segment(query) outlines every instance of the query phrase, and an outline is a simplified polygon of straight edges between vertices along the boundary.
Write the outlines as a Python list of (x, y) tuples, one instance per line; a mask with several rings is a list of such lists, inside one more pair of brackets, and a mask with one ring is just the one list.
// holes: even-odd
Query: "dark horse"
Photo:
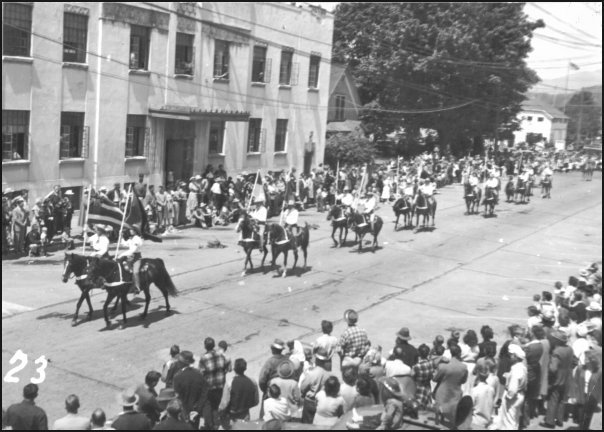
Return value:
[(242, 239), (240, 243), (246, 254), (243, 273), (245, 276), (247, 269), (247, 265), (249, 261), (251, 271), (253, 268), (253, 264), (251, 258), (251, 253), (256, 249), (265, 252), (265, 256), (268, 251), (267, 250), (266, 245), (261, 246), (261, 241), (260, 236), (254, 226), (254, 221), (246, 212), (242, 212), (237, 228), (237, 232), (242, 232)]
[(407, 196), (403, 196), (395, 201), (393, 205), (393, 210), (395, 214), (396, 218), (394, 230), (397, 231), (399, 219), (402, 214), (404, 217), (404, 228), (412, 226), (412, 220), (413, 216), (412, 209), (412, 203), (411, 198)]
[(483, 204), (484, 202), (485, 211), (484, 215), (485, 217), (494, 215), (494, 210), (496, 203), (496, 194), (494, 188), (487, 187), (486, 189), (485, 187), (485, 196)]
[(92, 306), (89, 293), (92, 288), (103, 288), (103, 285), (95, 286), (89, 278), (87, 273), (88, 257), (72, 253), (66, 253), (64, 261), (64, 270), (62, 276), (62, 282), (67, 283), (73, 273), (75, 278), (76, 284), (81, 290), (81, 295), (77, 303), (75, 314), (72, 321), (72, 326), (77, 325), (77, 321), (79, 310), (83, 301), (85, 299), (89, 307), (88, 320), (92, 318), (93, 309)]
[(359, 244), (358, 249), (359, 253), (362, 250), (363, 238), (367, 233), (373, 235), (372, 250), (374, 253), (378, 243), (378, 235), (383, 226), (383, 220), (379, 216), (375, 215), (374, 225), (372, 230), (371, 224), (365, 221), (364, 215), (354, 210), (348, 217), (348, 227), (356, 234)]
[(482, 192), (480, 188), (473, 186), (468, 182), (464, 183), (464, 197), (466, 204), (467, 210), (467, 214), (471, 214), (478, 213), (481, 197)]
[(517, 204), (519, 196), (521, 203), (525, 203), (528, 199), (528, 195), (527, 184), (518, 177), (515, 190), (514, 196), (514, 200)]
[[(124, 270), (116, 261), (98, 258), (90, 258), (88, 276), (94, 281), (102, 279), (104, 287), (107, 291), (107, 298), (103, 307), (105, 320), (108, 328), (111, 324), (107, 312), (108, 305), (116, 296), (121, 300), (122, 306), (123, 321), (119, 328), (123, 328), (126, 324), (126, 312), (127, 296), (133, 283), (132, 274)], [(140, 262), (139, 281), (141, 290), (145, 293), (145, 308), (141, 318), (146, 319), (151, 297), (149, 288), (152, 282), (158, 287), (164, 296), (166, 303), (166, 315), (170, 315), (171, 311), (168, 296), (177, 296), (177, 291), (165, 267), (163, 260), (159, 259), (142, 259)]]
[[(337, 204), (330, 207), (327, 217), (327, 221), (331, 220), (332, 230), (331, 238), (334, 242), (334, 247), (342, 247), (346, 240), (348, 233), (348, 226), (346, 218), (345, 209), (342, 205)], [(339, 245), (334, 236), (335, 233), (339, 228)], [(344, 240), (342, 240), (342, 235), (344, 231)]]
[(508, 182), (507, 182), (505, 190), (506, 196), (506, 202), (510, 202), (514, 201), (515, 189), (513, 178), (513, 176), (509, 176)]
[(432, 226), (436, 225), (435, 224), (435, 215), (437, 203), (433, 196), (430, 200), (420, 191), (418, 191), (418, 196), (414, 206), (413, 210), (416, 216), (416, 227), (419, 227), (419, 218), (421, 214), (424, 217), (422, 227), (426, 227), (429, 222), (431, 216), (432, 220)]
[(541, 182), (542, 190), (542, 198), (546, 198), (551, 199), (552, 180), (550, 175), (546, 175), (544, 179), (543, 178)]
[[(309, 229), (307, 224), (300, 229), (300, 234), (295, 237), (287, 233), (284, 227), (275, 223), (267, 224), (264, 236), (264, 241), (265, 245), (270, 244), (272, 257), (271, 264), (271, 268), (275, 267), (277, 257), (282, 253), (284, 254), (284, 269), (281, 277), (286, 277), (287, 273), (287, 263), (288, 251), (292, 250), (294, 254), (294, 263), (292, 269), (295, 269), (298, 258), (298, 252), (297, 248), (301, 246), (304, 256), (304, 269), (306, 269), (307, 263), (307, 253), (309, 242)], [(268, 252), (267, 248), (265, 248), (261, 266), (264, 267), (264, 262)]]

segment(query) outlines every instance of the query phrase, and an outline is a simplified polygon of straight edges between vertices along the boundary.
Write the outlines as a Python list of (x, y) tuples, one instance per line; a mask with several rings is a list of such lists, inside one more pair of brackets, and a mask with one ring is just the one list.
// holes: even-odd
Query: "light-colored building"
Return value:
[(142, 172), (149, 184), (168, 184), (204, 172), (207, 165), (223, 165), (229, 176), (244, 171), (287, 169), (292, 166), (304, 171), (322, 162), (329, 92), (333, 15), (320, 8), (282, 3), (182, 3), (36, 2), (32, 3), (3, 3), (2, 113), (3, 145), (2, 180), (3, 188), (28, 189), (32, 198), (44, 195), (56, 184), (74, 189), (96, 182), (98, 186), (134, 182)]
[(520, 124), (520, 129), (514, 132), (515, 143), (526, 142), (528, 133), (537, 134), (541, 134), (544, 140), (555, 145), (556, 149), (564, 149), (566, 140), (568, 121), (568, 117), (563, 113), (557, 109), (542, 102), (535, 100), (529, 100), (522, 103), (522, 108), (517, 117)]
[(333, 63), (331, 67), (329, 98), (327, 133), (327, 137), (340, 133), (361, 136), (364, 134), (360, 124), (359, 115), (361, 107), (361, 102), (356, 84), (354, 78), (346, 66), (341, 64)]

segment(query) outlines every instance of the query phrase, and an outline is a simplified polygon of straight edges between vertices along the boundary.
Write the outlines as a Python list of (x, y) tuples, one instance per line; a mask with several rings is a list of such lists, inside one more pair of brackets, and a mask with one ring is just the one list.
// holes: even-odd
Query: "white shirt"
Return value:
[(142, 246), (143, 242), (142, 238), (140, 236), (136, 235), (131, 238), (123, 242), (124, 245), (128, 247), (128, 250), (120, 254), (119, 257), (133, 256), (136, 253), (140, 253), (140, 247)]
[(90, 237), (89, 242), (95, 251), (90, 255), (97, 256), (103, 256), (108, 251), (109, 243), (109, 239), (104, 235), (99, 236), (98, 234), (94, 234), (94, 235)]
[(289, 225), (297, 225), (298, 219), (298, 211), (294, 208), (295, 209), (288, 210), (286, 211), (285, 218), (285, 223)]
[(434, 187), (432, 184), (428, 183), (421, 186), (420, 187), (421, 190), (424, 195), (428, 196), (432, 196), (434, 192)]
[(351, 206), (353, 203), (354, 199), (351, 193), (348, 193), (343, 196), (342, 200), (341, 200), (343, 205), (347, 206)]
[(259, 222), (266, 222), (267, 218), (267, 211), (266, 207), (262, 206), (259, 206), (252, 214), (252, 218), (253, 218)]
[(473, 186), (477, 186), (479, 182), (478, 178), (475, 176), (471, 176), (469, 180), (470, 185)]
[(497, 180), (494, 178), (490, 178), (486, 183), (486, 187), (491, 188), (496, 188), (498, 184)]
[(542, 175), (544, 178), (549, 175), (550, 176), (554, 175), (553, 174), (553, 171), (548, 167), (549, 168), (545, 168), (542, 172)]
[(376, 206), (376, 202), (375, 197), (372, 196), (364, 202), (364, 212), (367, 213), (368, 213), (374, 210)]

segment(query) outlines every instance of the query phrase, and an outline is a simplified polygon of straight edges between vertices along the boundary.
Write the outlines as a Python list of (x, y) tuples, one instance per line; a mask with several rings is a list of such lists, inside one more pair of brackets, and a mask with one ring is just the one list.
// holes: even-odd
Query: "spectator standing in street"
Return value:
[(157, 213), (158, 227), (161, 230), (165, 229), (169, 225), (168, 220), (169, 220), (168, 209), (168, 196), (163, 185), (159, 185), (159, 191), (155, 195), (156, 209)]
[(258, 385), (254, 380), (245, 375), (247, 364), (243, 358), (239, 358), (235, 360), (234, 367), (235, 377), (229, 382), (225, 386), (222, 399), (218, 410), (231, 421), (246, 421), (250, 419), (250, 415), (249, 410), (259, 404), (259, 398)]
[(106, 426), (106, 415), (103, 410), (99, 408), (94, 411), (91, 416), (89, 430), (114, 430), (116, 429)]
[(204, 345), (206, 352), (201, 358), (199, 364), (199, 370), (203, 375), (209, 386), (208, 399), (211, 410), (211, 414), (204, 415), (205, 419), (205, 427), (211, 429), (218, 428), (218, 410), (222, 397), (223, 391), (225, 384), (225, 368), (226, 362), (224, 356), (216, 352), (215, 347), (215, 342), (213, 338), (209, 337), (204, 340)]
[(39, 407), (34, 402), (38, 395), (38, 385), (30, 383), (25, 386), (23, 390), (23, 394), (24, 400), (20, 403), (11, 405), (7, 410), (6, 417), (7, 424), (15, 430), (48, 430), (48, 423), (46, 413)]
[(413, 338), (411, 338), (409, 329), (406, 327), (402, 327), (399, 331), (396, 336), (395, 346), (400, 347), (402, 351), (402, 360), (407, 366), (412, 367), (418, 362), (419, 355), (417, 349), (412, 345), (408, 342)]
[(307, 373), (300, 386), (301, 395), (303, 400), (302, 423), (312, 424), (313, 422), (317, 407), (316, 395), (323, 389), (324, 382), (332, 375), (324, 368), (325, 363), (328, 359), (326, 350), (320, 349), (315, 353), (315, 367)]
[(168, 404), (166, 410), (167, 416), (158, 424), (152, 430), (193, 430), (193, 428), (188, 422), (184, 420), (183, 415), (184, 409), (182, 403), (179, 399), (172, 399)]
[(340, 384), (336, 376), (330, 376), (325, 381), (323, 389), (317, 393), (316, 399), (317, 401), (317, 406), (316, 413), (313, 420), (313, 424), (324, 427), (325, 428), (333, 426), (344, 413), (344, 407), (345, 403), (343, 398), (339, 396)]
[(449, 362), (440, 364), (434, 376), (433, 380), (437, 385), (434, 392), (434, 396), (436, 407), (440, 415), (449, 420), (454, 420), (455, 411), (458, 403), (462, 396), (462, 385), (466, 382), (468, 373), (467, 368), (461, 361), (461, 348), (457, 345), (451, 345), (450, 350), (451, 358)]
[(178, 345), (173, 345), (170, 349), (170, 359), (163, 365), (162, 372), (161, 380), (166, 384), (166, 388), (173, 388), (173, 383), (174, 375), (177, 371), (176, 369), (179, 365), (181, 368), (185, 365), (180, 366), (178, 359), (180, 353), (180, 349)]
[(517, 343), (513, 343), (508, 346), (509, 359), (511, 364), (509, 372), (505, 376), (505, 391), (502, 398), (502, 403), (499, 409), (498, 416), (489, 429), (510, 430), (519, 430), (522, 413), (522, 408), (524, 401), (528, 378), (527, 368), (525, 362), (526, 355), (523, 349)]
[(135, 391), (139, 399), (138, 405), (139, 411), (146, 415), (153, 424), (158, 423), (162, 410), (159, 405), (157, 399), (158, 395), (155, 389), (161, 377), (161, 373), (154, 371), (149, 371), (145, 377), (145, 383), (139, 386)]
[(90, 426), (88, 418), (77, 415), (80, 407), (79, 398), (73, 394), (67, 397), (65, 401), (65, 408), (67, 412), (67, 415), (55, 421), (53, 426), (53, 430), (88, 430)]
[(272, 379), (270, 383), (278, 386), (280, 390), (281, 395), (286, 398), (290, 407), (292, 413), (298, 410), (301, 400), (301, 395), (298, 383), (294, 378), (295, 369), (294, 364), (291, 360), (285, 359), (278, 367), (278, 377)]
[(325, 364), (325, 369), (330, 372), (332, 371), (332, 358), (336, 352), (338, 341), (336, 337), (331, 335), (333, 328), (333, 323), (330, 321), (324, 320), (321, 322), (321, 326), (323, 334), (317, 339), (313, 345), (313, 350), (315, 353), (318, 349), (323, 348), (328, 354), (328, 360)]
[(131, 390), (127, 390), (121, 394), (119, 400), (123, 410), (112, 424), (112, 427), (117, 430), (151, 430), (153, 426), (152, 422), (147, 417), (145, 414), (137, 412), (135, 408), (139, 400), (138, 394)]
[(349, 365), (359, 366), (370, 347), (369, 339), (365, 330), (361, 328), (357, 327), (358, 315), (356, 311), (350, 309), (345, 312), (344, 317), (348, 324), (348, 328), (343, 333), (339, 340), (338, 349), (341, 359), (341, 367)]
[(27, 223), (26, 214), (24, 210), (25, 202), (23, 198), (19, 196), (13, 200), (15, 206), (11, 213), (13, 237), (13, 244), (15, 252), (18, 254), (25, 252), (25, 239)]
[(209, 385), (200, 371), (192, 367), (195, 360), (191, 351), (181, 351), (179, 357), (179, 361), (186, 366), (174, 376), (174, 391), (183, 404), (185, 415), (189, 420), (194, 428), (198, 429), (200, 416), (207, 404), (209, 389)]
[[(259, 386), (260, 390), (263, 394), (263, 400), (267, 399), (267, 393), (269, 384), (272, 379), (278, 376), (278, 366), (285, 358), (282, 353), (285, 348), (285, 343), (280, 339), (275, 339), (271, 346), (271, 351), (272, 355), (265, 363), (260, 371), (259, 380)], [(263, 410), (261, 406), (261, 418), (263, 415)]]

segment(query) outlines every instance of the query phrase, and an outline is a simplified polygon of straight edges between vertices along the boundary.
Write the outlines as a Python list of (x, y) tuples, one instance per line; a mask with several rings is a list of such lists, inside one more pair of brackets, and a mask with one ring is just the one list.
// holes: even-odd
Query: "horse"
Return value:
[(365, 221), (365, 216), (357, 211), (352, 211), (348, 216), (347, 220), (349, 229), (351, 229), (357, 236), (359, 245), (358, 248), (358, 252), (362, 251), (363, 237), (368, 233), (373, 236), (372, 248), (372, 252), (375, 252), (375, 250), (378, 245), (378, 235), (383, 225), (383, 220), (376, 214), (372, 230), (371, 224)]
[[(111, 326), (107, 311), (108, 306), (113, 299), (117, 297), (121, 300), (123, 319), (120, 329), (124, 328), (127, 322), (126, 313), (127, 295), (133, 282), (131, 273), (125, 271), (119, 263), (115, 261), (94, 257), (89, 260), (88, 275), (93, 281), (103, 280), (104, 287), (107, 291), (107, 298), (103, 307), (104, 315), (107, 327)], [(168, 295), (177, 297), (178, 293), (165, 267), (163, 260), (159, 259), (144, 259), (140, 260), (139, 280), (141, 290), (145, 293), (145, 308), (141, 318), (146, 318), (151, 298), (149, 288), (152, 282), (158, 287), (164, 296), (166, 304), (166, 315), (171, 315), (171, 310)]]
[(550, 175), (546, 175), (545, 178), (543, 178), (541, 182), (542, 190), (542, 198), (546, 198), (551, 199), (552, 180)]
[(244, 266), (243, 275), (245, 275), (247, 271), (247, 263), (249, 262), (251, 271), (253, 268), (253, 264), (251, 258), (251, 254), (253, 250), (258, 249), (263, 252), (267, 253), (266, 243), (262, 247), (261, 244), (259, 233), (254, 229), (254, 223), (251, 217), (246, 212), (242, 211), (236, 230), (236, 232), (242, 232), (242, 239), (240, 243), (243, 248), (246, 255)]
[(464, 197), (466, 204), (467, 210), (466, 214), (473, 214), (478, 211), (480, 203), (482, 191), (477, 187), (471, 185), (468, 181), (464, 185)]
[(420, 191), (418, 191), (418, 196), (413, 208), (413, 211), (416, 216), (416, 227), (419, 227), (419, 216), (422, 215), (424, 216), (422, 227), (425, 227), (429, 220), (432, 216), (432, 226), (436, 225), (435, 224), (435, 215), (437, 203), (433, 196), (430, 200)]
[(527, 198), (527, 184), (519, 178), (518, 177), (515, 189), (514, 198), (514, 200), (517, 204), (518, 200), (518, 196), (519, 197), (521, 201), (519, 202), (524, 203)]
[[(294, 263), (292, 269), (295, 269), (298, 258), (298, 252), (297, 248), (301, 246), (304, 256), (304, 269), (306, 269), (307, 263), (307, 251), (309, 243), (309, 230), (307, 222), (300, 230), (300, 234), (296, 236), (287, 234), (285, 228), (280, 225), (275, 223), (267, 224), (264, 235), (264, 245), (270, 244), (271, 248), (271, 268), (274, 268), (278, 255), (284, 253), (284, 269), (281, 277), (286, 277), (287, 273), (287, 263), (288, 251), (292, 250), (294, 254)], [(264, 267), (264, 263), (269, 249), (265, 247), (261, 266)]]
[(76, 284), (81, 291), (81, 295), (77, 303), (75, 314), (72, 321), (72, 326), (76, 326), (79, 310), (84, 299), (85, 299), (89, 307), (88, 320), (92, 319), (93, 309), (89, 293), (91, 289), (98, 288), (104, 288), (101, 286), (95, 286), (88, 277), (87, 272), (87, 268), (89, 259), (85, 256), (72, 253), (66, 253), (64, 260), (64, 270), (62, 274), (62, 279), (63, 283), (67, 283), (72, 273), (75, 278)]
[[(334, 247), (342, 247), (346, 240), (348, 233), (348, 226), (344, 207), (340, 205), (336, 204), (336, 205), (331, 206), (328, 212), (327, 218), (328, 222), (331, 219), (332, 231), (331, 237), (334, 242)], [(339, 245), (334, 236), (335, 233), (339, 228)], [(344, 231), (344, 239), (342, 242), (342, 235)]]
[(413, 216), (412, 209), (412, 202), (410, 197), (405, 196), (396, 200), (393, 206), (393, 210), (395, 214), (396, 218), (394, 230), (397, 232), (400, 215), (404, 215), (404, 227), (408, 227), (412, 226), (412, 220)]
[(513, 178), (514, 177), (510, 176), (507, 184), (506, 185), (505, 191), (506, 195), (506, 202), (510, 202), (514, 201), (515, 190)]
[(494, 210), (496, 203), (496, 196), (495, 189), (497, 188), (486, 187), (485, 190), (485, 196), (484, 201), (483, 203), (485, 208), (485, 212), (484, 216), (487, 217), (487, 216), (491, 216), (494, 214)]

